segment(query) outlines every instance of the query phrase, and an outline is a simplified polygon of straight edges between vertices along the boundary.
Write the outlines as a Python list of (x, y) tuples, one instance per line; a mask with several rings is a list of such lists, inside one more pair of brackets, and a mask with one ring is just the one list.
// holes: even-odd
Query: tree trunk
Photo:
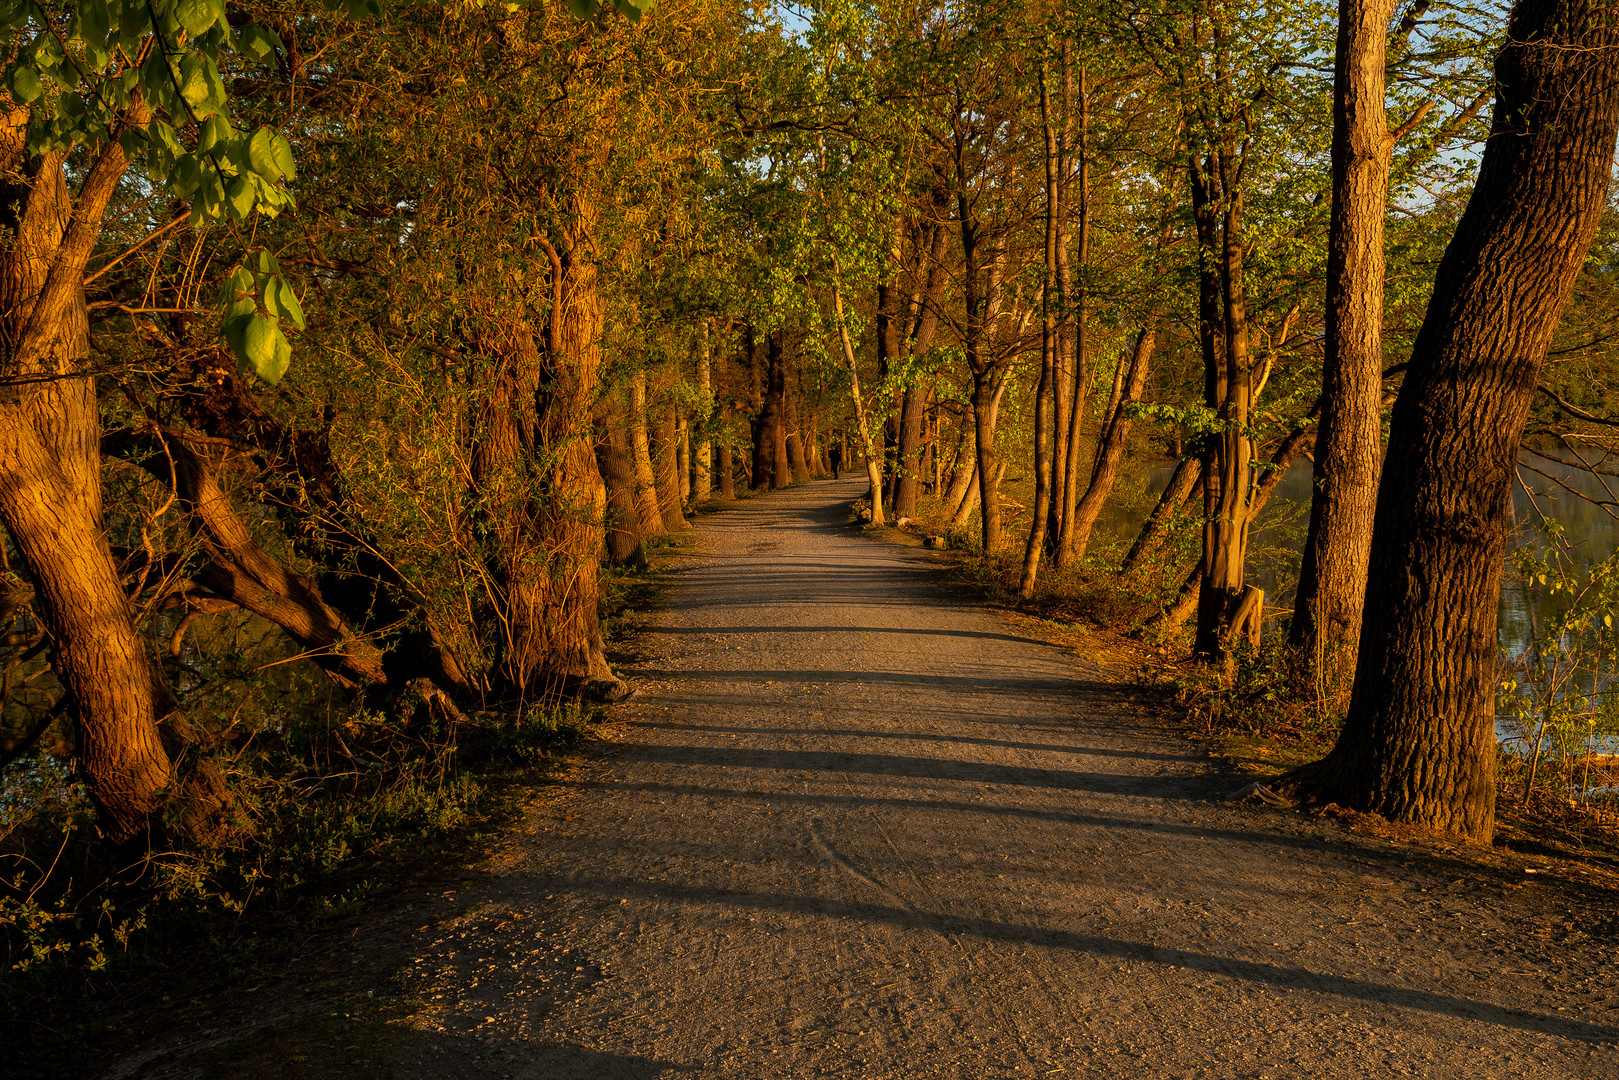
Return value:
[(541, 475), (535, 520), (546, 549), (537, 579), (540, 587), (525, 596), (526, 605), (512, 614), (521, 665), (511, 664), (526, 695), (556, 692), (617, 700), (629, 691), (607, 664), (599, 624), (600, 590), (599, 565), (607, 498), (587, 433), (597, 390), (605, 307), (599, 293), (597, 268), (593, 260), (596, 208), (581, 198), (574, 201), (574, 221), (559, 231), (565, 246), (552, 254), (552, 306), (547, 321), (543, 352), (547, 376), (538, 393), (537, 415), (540, 446), (534, 460), (547, 466)]
[(980, 500), (981, 538), (984, 554), (989, 555), (1000, 549), (1002, 526), (998, 495), (998, 484), (1003, 473), (996, 470), (995, 437), (999, 401), (1006, 382), (1003, 377), (992, 383), (975, 375), (972, 399), (976, 440), (977, 472)]
[(1120, 370), (1128, 369), (1118, 393), (1114, 408), (1099, 441), (1095, 467), (1089, 486), (1076, 507), (1072, 541), (1076, 559), (1082, 559), (1086, 553), (1094, 526), (1114, 487), (1123, 458), (1131, 421), (1126, 415), (1127, 407), (1139, 401), (1146, 384), (1152, 354), (1156, 344), (1156, 324), (1150, 324), (1138, 332), (1128, 365), (1121, 357)]
[(676, 405), (672, 401), (655, 412), (654, 440), (651, 449), (659, 510), (666, 532), (680, 532), (691, 528), (684, 518), (680, 490), (681, 463), (679, 457), (678, 428), (678, 414)]
[[(1294, 458), (1313, 438), (1313, 421), (1307, 420), (1296, 427), (1279, 443), (1268, 462), (1264, 478), (1255, 484), (1250, 509), (1250, 518), (1255, 520), (1279, 485)], [(1147, 621), (1146, 627), (1162, 625), (1179, 626), (1196, 611), (1203, 578), (1203, 565), (1200, 559), (1190, 570), (1170, 607)], [(1196, 478), (1196, 469), (1188, 469), (1186, 475)], [(1188, 500), (1196, 494), (1188, 490)], [(1170, 488), (1176, 486), (1172, 478)]]
[(1203, 578), (1194, 651), (1209, 657), (1223, 654), (1226, 634), (1245, 587), (1245, 561), (1250, 514), (1252, 443), (1247, 433), (1253, 386), (1249, 354), (1244, 283), (1241, 193), (1231, 191), (1229, 182), (1226, 186), (1220, 270), (1225, 344), (1225, 396), (1220, 412), (1223, 427), (1214, 446), (1219, 492), (1213, 513), (1204, 526)]
[[(0, 374), (20, 381), (0, 385), (0, 513), (26, 564), (53, 647), (53, 664), (76, 714), (76, 760), (106, 837), (116, 844), (131, 841), (154, 825), (177, 777), (158, 724), (168, 704), (120, 581), (104, 531), (100, 486), (99, 413), (93, 376), (76, 374), (89, 348), (82, 282), (85, 264), (98, 236), (106, 206), (126, 166), (116, 138), (104, 147), (84, 175), (76, 203), (69, 197), (59, 154), (30, 159), (24, 147), (28, 110), (9, 106), (0, 125), (5, 244), (0, 245)], [(181, 826), (200, 836), (213, 830), (225, 795), (215, 776), (199, 776), (181, 786)]]
[(634, 497), (640, 523), (641, 537), (661, 536), (667, 531), (662, 514), (648, 428), (647, 377), (644, 369), (636, 372), (630, 383), (629, 426), (636, 481)]
[(730, 502), (735, 500), (735, 467), (731, 448), (728, 444), (720, 446), (717, 452), (717, 468), (720, 487), (719, 496), (721, 500)]
[(595, 427), (595, 449), (597, 464), (607, 491), (608, 505), (605, 540), (605, 551), (609, 565), (644, 567), (646, 562), (642, 539), (640, 514), (637, 504), (636, 460), (625, 409), (618, 403), (616, 393), (603, 400)]
[[(941, 189), (935, 193), (931, 212), (935, 220), (928, 232), (929, 242), (926, 254), (926, 268), (920, 288), (913, 291), (909, 301), (908, 329), (904, 341), (905, 354), (913, 359), (926, 353), (936, 332), (939, 321), (938, 307), (946, 283), (945, 262), (948, 250), (949, 232), (941, 222), (949, 203)], [(898, 432), (897, 471), (894, 487), (894, 512), (896, 516), (916, 517), (922, 437), (932, 387), (924, 380), (919, 380), (906, 393)]]
[(964, 529), (969, 520), (973, 507), (979, 502), (978, 467), (978, 458), (975, 451), (972, 459), (960, 471), (961, 483), (957, 492), (957, 485), (952, 485), (953, 497), (947, 499), (945, 504), (951, 508), (947, 526), (952, 530)]
[(692, 448), (689, 421), (684, 412), (675, 408), (675, 457), (678, 476), (679, 498), (682, 509), (691, 499), (693, 489), (692, 472)]
[(698, 402), (696, 415), (700, 425), (693, 456), (692, 485), (692, 502), (695, 507), (707, 502), (712, 496), (713, 460), (713, 443), (712, 434), (715, 406), (712, 382), (712, 353), (709, 322), (704, 320), (697, 351), (697, 382)]
[(1337, 744), (1329, 757), (1294, 774), (1289, 783), (1315, 797), (1484, 843), (1492, 836), (1495, 793), (1494, 695), (1498, 646), (1496, 619), (1506, 534), (1506, 511), (1523, 427), (1550, 341), (1603, 215), (1619, 121), (1619, 24), (1606, 0), (1524, 0), (1515, 6), (1496, 65), (1497, 106), (1475, 189), (1436, 274), (1435, 286), (1395, 407), (1372, 540), (1369, 577), (1379, 586), (1367, 596), (1350, 708)]
[[(1080, 492), (1080, 467), (1083, 427), (1090, 381), (1089, 360), (1088, 315), (1085, 290), (1081, 287), (1070, 292), (1072, 278), (1068, 262), (1069, 239), (1067, 221), (1059, 223), (1058, 272), (1064, 312), (1073, 311), (1070, 331), (1072, 380), (1063, 467), (1064, 479), (1054, 560), (1056, 567), (1069, 567), (1075, 562), (1074, 539), (1074, 519)], [(1090, 104), (1088, 73), (1080, 69), (1078, 94), (1080, 109), (1077, 174), (1073, 181), (1078, 187), (1078, 232), (1076, 257), (1082, 274), (1089, 263), (1090, 224), (1092, 215), (1088, 147)], [(1073, 79), (1067, 67), (1067, 46), (1065, 42), (1064, 114), (1072, 117)]]
[(790, 481), (789, 464), (786, 458), (785, 419), (785, 371), (782, 356), (781, 331), (769, 335), (766, 344), (766, 362), (763, 370), (762, 403), (758, 414), (753, 467), (753, 484), (755, 488), (771, 489), (785, 487)]
[(792, 481), (800, 483), (814, 479), (809, 458), (810, 449), (803, 413), (803, 381), (799, 377), (795, 393), (791, 394), (788, 402), (791, 421), (785, 436), (787, 455), (790, 466)]
[(1043, 65), (1039, 73), (1039, 85), (1045, 168), (1044, 260), (1045, 277), (1041, 297), (1041, 367), (1035, 391), (1033, 426), (1033, 446), (1035, 479), (1030, 532), (1026, 543), (1019, 588), (1019, 595), (1026, 599), (1033, 597), (1040, 565), (1053, 522), (1054, 461), (1052, 431), (1054, 385), (1058, 380), (1056, 319), (1051, 296), (1056, 278), (1059, 201), (1058, 161), (1049, 90)]
[(963, 416), (958, 426), (957, 446), (951, 481), (940, 503), (946, 510), (948, 520), (954, 526), (971, 491), (976, 483), (977, 459), (973, 429), (968, 417)]
[(327, 604), (313, 583), (289, 571), (254, 539), (247, 525), (220, 486), (215, 465), (177, 440), (166, 448), (175, 465), (175, 490), (191, 515), (191, 527), (211, 561), (194, 576), (213, 593), (277, 625), (307, 650), (316, 650), (311, 659), (340, 687), (351, 692), (387, 682), (382, 651), (367, 638), (355, 634), (339, 613)]
[(865, 405), (859, 378), (857, 360), (845, 318), (839, 283), (834, 278), (833, 299), (845, 364), (851, 379), (851, 398), (857, 430), (860, 436), (869, 487), (868, 493), (872, 524), (879, 525), (886, 523), (882, 499), (882, 484), (881, 461), (872, 438), (870, 420)]
[(1168, 524), (1171, 519), (1195, 493), (1199, 486), (1202, 463), (1197, 457), (1189, 456), (1178, 461), (1158, 500), (1121, 564), (1121, 572), (1129, 572), (1158, 547), (1168, 535)]
[(1329, 230), (1322, 385), (1323, 404), (1315, 455), (1311, 513), (1288, 640), (1312, 675), (1336, 685), (1350, 675), (1364, 597), (1381, 454), (1382, 341), (1384, 233), (1392, 142), (1385, 116), (1385, 51), (1394, 0), (1340, 0), (1335, 76), (1333, 146), (1333, 203)]

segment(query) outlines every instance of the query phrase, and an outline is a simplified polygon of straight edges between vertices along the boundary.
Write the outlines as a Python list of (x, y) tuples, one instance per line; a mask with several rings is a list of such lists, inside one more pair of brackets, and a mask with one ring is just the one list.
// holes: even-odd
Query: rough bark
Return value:
[(1328, 758), (1293, 775), (1290, 785), (1314, 797), (1485, 843), (1493, 834), (1495, 795), (1494, 691), (1497, 659), (1496, 619), (1506, 533), (1506, 511), (1522, 430), (1550, 341), (1604, 211), (1619, 120), (1619, 24), (1614, 7), (1603, 0), (1522, 0), (1514, 9), (1496, 62), (1496, 109), (1475, 188), (1436, 274), (1435, 286), (1395, 407), (1372, 539), (1370, 577), (1350, 706), (1338, 743)]
[(277, 625), (312, 654), (310, 658), (341, 688), (352, 692), (388, 682), (381, 649), (354, 631), (338, 612), (328, 605), (313, 582), (292, 572), (260, 545), (220, 484), (217, 463), (176, 440), (169, 441), (166, 454), (174, 463), (175, 491), (189, 515), (189, 524), (210, 560), (193, 575), (195, 580), (216, 595)]
[(605, 541), (606, 560), (609, 565), (642, 567), (646, 565), (641, 528), (641, 519), (636, 497), (637, 483), (634, 448), (630, 434), (627, 411), (614, 394), (605, 398), (599, 407), (595, 427), (595, 452), (599, 471), (606, 487), (608, 502)]
[(717, 452), (717, 468), (719, 483), (719, 498), (725, 501), (734, 501), (736, 497), (735, 490), (735, 465), (733, 459), (733, 451), (729, 445), (721, 445)]
[(692, 493), (692, 476), (691, 443), (689, 422), (684, 412), (677, 409), (675, 416), (675, 457), (678, 480), (678, 498), (682, 509), (689, 503)]
[(663, 518), (652, 454), (648, 415), (648, 380), (645, 370), (640, 370), (634, 375), (630, 383), (630, 398), (628, 416), (632, 452), (635, 471), (635, 502), (640, 524), (640, 532), (643, 537), (661, 536), (667, 531)]
[(1151, 324), (1138, 331), (1128, 364), (1121, 359), (1120, 371), (1128, 373), (1116, 381), (1121, 383), (1115, 403), (1099, 441), (1095, 465), (1090, 483), (1075, 509), (1072, 542), (1076, 560), (1085, 556), (1094, 526), (1114, 488), (1123, 459), (1131, 422), (1127, 414), (1128, 407), (1139, 401), (1146, 385), (1151, 359), (1156, 343), (1156, 326)]
[(1335, 685), (1347, 677), (1358, 637), (1381, 461), (1382, 331), (1385, 220), (1392, 144), (1385, 113), (1385, 67), (1388, 24), (1394, 0), (1340, 0), (1334, 89), (1333, 198), (1328, 244), (1321, 418), (1315, 458), (1311, 514), (1288, 639), (1312, 673)]
[[(82, 277), (108, 202), (125, 168), (124, 154), (113, 140), (93, 159), (75, 200), (68, 192), (59, 155), (29, 159), (24, 141), (29, 112), (13, 106), (0, 122), (0, 228), (5, 233), (0, 249), (0, 510), (33, 581), (40, 612), (53, 640), (53, 665), (70, 696), (76, 719), (76, 761), (109, 841), (127, 843), (154, 826), (177, 776), (158, 723), (169, 707), (118, 577), (104, 530), (100, 490), (99, 413), (93, 376), (78, 373), (89, 346)], [(225, 801), (216, 777), (199, 775), (180, 786), (181, 820), (205, 834)], [(144, 123), (144, 115), (125, 117), (128, 123)]]
[(538, 397), (539, 461), (546, 463), (539, 482), (538, 527), (547, 544), (540, 585), (514, 620), (521, 686), (526, 694), (561, 692), (613, 699), (628, 691), (607, 665), (599, 624), (600, 588), (599, 567), (606, 499), (590, 439), (590, 416), (597, 392), (604, 311), (594, 259), (596, 208), (584, 199), (575, 199), (571, 223), (559, 230), (560, 243), (552, 254), (553, 294), (543, 340), (544, 377)]
[(678, 532), (687, 530), (691, 527), (684, 517), (681, 494), (681, 464), (679, 450), (679, 419), (676, 405), (670, 401), (653, 411), (649, 424), (651, 439), (651, 455), (660, 515), (666, 532)]

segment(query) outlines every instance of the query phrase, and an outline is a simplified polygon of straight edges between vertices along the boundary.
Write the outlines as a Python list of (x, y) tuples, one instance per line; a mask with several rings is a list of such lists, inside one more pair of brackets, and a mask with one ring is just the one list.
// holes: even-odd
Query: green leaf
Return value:
[(28, 66), (18, 65), (12, 69), (8, 79), (8, 86), (14, 98), (21, 104), (31, 103), (42, 97), (44, 90), (39, 76)]
[(85, 0), (76, 7), (69, 33), (70, 40), (78, 40), (94, 48), (100, 48), (105, 42), (109, 31), (110, 15), (107, 4), (102, 0)]
[(249, 302), (249, 310), (233, 314), (222, 322), (222, 336), (234, 355), (245, 364), (247, 356), (245, 338), (247, 328), (256, 314), (256, 308)]
[(274, 141), (277, 136), (267, 127), (261, 127), (252, 135), (248, 148), (248, 157), (251, 168), (270, 182), (276, 181), (284, 174), (276, 159)]
[[(226, 279), (222, 285), (219, 301), (220, 305), (230, 305), (240, 302), (245, 298), (250, 302), (255, 293), (254, 276), (244, 267), (238, 266)], [(257, 308), (250, 306), (248, 310), (251, 314)]]
[(237, 31), (237, 51), (251, 55), (261, 60), (266, 60), (276, 52), (286, 52), (285, 47), (278, 35), (255, 24), (247, 24)]
[(197, 146), (198, 153), (206, 153), (218, 147), (220, 143), (229, 141), (234, 133), (228, 120), (221, 113), (210, 117), (200, 125)]
[(214, 25), (223, 13), (222, 7), (216, 5), (215, 0), (179, 0), (175, 10), (175, 15), (193, 41)]
[(284, 177), (291, 179), (296, 175), (295, 160), (290, 144), (287, 139), (280, 135), (273, 135), (271, 153), (276, 167)]
[(567, 6), (573, 17), (581, 21), (590, 19), (600, 5), (597, 0), (567, 0)]
[(235, 215), (240, 220), (244, 220), (251, 214), (256, 200), (256, 194), (247, 177), (238, 175), (230, 184), (226, 196)]
[(194, 107), (207, 100), (211, 92), (204, 59), (195, 52), (187, 52), (181, 61), (179, 82), (181, 95), (187, 103)]
[(298, 330), (305, 329), (305, 318), (292, 286), (281, 276), (277, 275), (265, 292), (266, 305), (272, 312), (289, 322)]
[(189, 200), (197, 193), (202, 177), (200, 162), (194, 155), (184, 154), (176, 158), (173, 168), (169, 176), (169, 189), (178, 199)]
[(119, 134), (118, 141), (127, 160), (133, 161), (138, 159), (148, 149), (148, 140), (146, 132), (137, 126), (126, 129)]
[(140, 71), (140, 85), (148, 103), (155, 108), (162, 108), (174, 113), (175, 88), (171, 76), (171, 72), (161, 50), (154, 48), (146, 60), (142, 63)]
[(277, 384), (290, 365), (291, 349), (279, 326), (279, 321), (273, 317), (256, 315), (249, 320), (244, 333), (243, 359), (260, 378), (272, 385)]

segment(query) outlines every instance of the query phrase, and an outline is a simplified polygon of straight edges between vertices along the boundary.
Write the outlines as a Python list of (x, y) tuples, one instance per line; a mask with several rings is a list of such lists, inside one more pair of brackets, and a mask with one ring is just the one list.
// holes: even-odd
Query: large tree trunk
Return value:
[(1371, 548), (1370, 581), (1349, 711), (1337, 744), (1329, 757), (1294, 774), (1289, 785), (1316, 797), (1481, 842), (1491, 839), (1495, 800), (1494, 696), (1498, 645), (1496, 620), (1507, 525), (1506, 512), (1522, 430), (1551, 338), (1603, 214), (1619, 121), (1619, 20), (1606, 0), (1523, 0), (1514, 9), (1496, 65), (1496, 111), (1474, 192), (1437, 271), (1433, 292), (1394, 411)]
[[(62, 157), (29, 158), (24, 146), (28, 110), (11, 107), (0, 124), (0, 159), (6, 167), (0, 197), (5, 209), (0, 264), (0, 375), (19, 381), (0, 386), (0, 512), (27, 566), (53, 646), (53, 664), (77, 715), (76, 760), (109, 841), (127, 843), (152, 826), (176, 779), (158, 724), (168, 704), (121, 586), (104, 530), (101, 504), (98, 405), (93, 377), (76, 374), (89, 348), (82, 284), (84, 267), (100, 231), (103, 212), (126, 166), (118, 142), (107, 144), (87, 171), (75, 206), (62, 176)], [(223, 802), (223, 791), (211, 776), (208, 783), (183, 785), (181, 797), (199, 805), (182, 807), (181, 821), (202, 834)]]
[(521, 665), (521, 685), (526, 694), (557, 692), (615, 699), (629, 691), (607, 664), (599, 624), (600, 589), (599, 564), (607, 499), (588, 434), (598, 382), (604, 312), (593, 255), (594, 208), (580, 199), (575, 205), (575, 221), (560, 232), (564, 244), (552, 256), (553, 297), (544, 340), (545, 377), (538, 400), (539, 461), (548, 464), (542, 476), (536, 518), (547, 546), (538, 588), (524, 598), (529, 602), (513, 616)]
[(307, 650), (315, 650), (311, 658), (340, 687), (351, 692), (387, 682), (382, 653), (371, 640), (354, 633), (340, 614), (328, 605), (313, 582), (291, 572), (259, 544), (219, 483), (217, 465), (175, 439), (167, 447), (167, 455), (174, 463), (175, 491), (189, 512), (192, 531), (211, 560), (195, 577), (213, 593), (277, 625)]
[(735, 465), (733, 459), (733, 452), (729, 444), (722, 444), (717, 451), (717, 469), (719, 481), (719, 499), (729, 502), (735, 500)]
[(1311, 514), (1288, 639), (1310, 671), (1334, 685), (1347, 677), (1358, 637), (1381, 461), (1382, 331), (1385, 219), (1392, 140), (1385, 117), (1385, 69), (1387, 33), (1394, 0), (1340, 0), (1335, 76), (1333, 147), (1333, 201), (1328, 243), (1325, 350), (1322, 375), (1323, 404), (1315, 458)]

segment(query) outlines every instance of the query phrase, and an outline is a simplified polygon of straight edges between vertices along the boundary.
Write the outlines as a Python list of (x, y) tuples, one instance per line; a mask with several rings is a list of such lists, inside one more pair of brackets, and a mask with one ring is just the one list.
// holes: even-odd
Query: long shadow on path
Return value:
[(1121, 961), (1149, 963), (1293, 990), (1302, 990), (1389, 1005), (1589, 1043), (1619, 1043), (1619, 1028), (1518, 1010), (1490, 1003), (1425, 990), (1311, 971), (1304, 969), (1147, 944), (1115, 938), (888, 906), (845, 902), (799, 896), (733, 892), (660, 883), (573, 878), (564, 879), (568, 888), (607, 897), (634, 896), (693, 904), (719, 904), (748, 909), (854, 918), (947, 934), (970, 935), (989, 940), (1063, 949)]

